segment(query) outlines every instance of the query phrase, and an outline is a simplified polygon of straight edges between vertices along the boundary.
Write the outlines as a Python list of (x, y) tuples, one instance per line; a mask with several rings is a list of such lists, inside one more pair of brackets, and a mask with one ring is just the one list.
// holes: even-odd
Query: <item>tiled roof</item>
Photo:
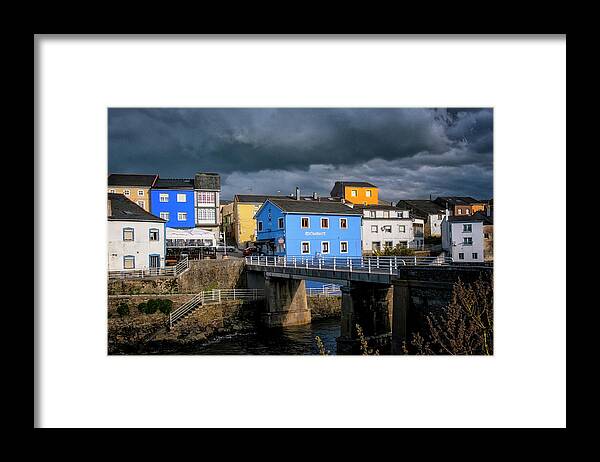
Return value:
[(362, 211), (339, 202), (309, 201), (290, 199), (270, 199), (270, 201), (285, 212), (294, 213), (321, 214), (355, 215), (362, 215)]
[(155, 183), (153, 187), (155, 189), (194, 189), (194, 179), (178, 179), (158, 178)]
[(108, 186), (139, 186), (152, 187), (158, 176), (159, 175), (153, 174), (119, 174), (113, 173), (108, 176)]
[(481, 221), (485, 224), (493, 224), (493, 216), (489, 216), (482, 212), (479, 211), (471, 215), (454, 215), (448, 217), (448, 221), (453, 222), (477, 222)]
[(376, 188), (377, 190), (377, 186), (367, 182), (349, 181), (336, 181), (330, 193), (331, 196), (336, 197), (344, 197), (344, 188), (347, 186)]
[(285, 198), (288, 196), (276, 195), (264, 195), (242, 194), (236, 194), (234, 197), (234, 201), (240, 202), (257, 203), (262, 203), (268, 199), (273, 198), (275, 199), (280, 198)]
[(399, 200), (396, 205), (399, 208), (412, 211), (426, 215), (429, 215), (443, 213), (445, 212), (444, 208), (438, 204), (432, 201), (428, 200)]
[(110, 214), (107, 218), (111, 221), (148, 221), (165, 223), (166, 221), (148, 212), (121, 194), (113, 193), (108, 193), (108, 201), (110, 201)]

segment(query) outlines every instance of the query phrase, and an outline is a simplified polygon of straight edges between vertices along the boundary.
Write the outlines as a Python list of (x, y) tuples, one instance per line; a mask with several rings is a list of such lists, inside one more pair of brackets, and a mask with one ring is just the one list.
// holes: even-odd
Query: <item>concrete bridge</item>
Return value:
[(337, 354), (357, 353), (360, 348), (357, 340), (356, 323), (361, 326), (370, 344), (383, 351), (400, 352), (402, 343), (409, 333), (423, 327), (426, 314), (443, 309), (451, 300), (453, 284), (459, 280), (469, 283), (481, 277), (491, 280), (493, 269), (489, 266), (467, 266), (455, 264), (450, 259), (442, 257), (357, 257), (353, 258), (293, 257), (246, 257), (246, 269), (248, 288), (265, 288), (266, 310), (262, 315), (262, 323), (269, 327), (277, 327), (308, 324), (312, 321), (306, 298), (305, 280), (316, 280), (340, 285), (342, 293), (341, 335), (337, 340)]

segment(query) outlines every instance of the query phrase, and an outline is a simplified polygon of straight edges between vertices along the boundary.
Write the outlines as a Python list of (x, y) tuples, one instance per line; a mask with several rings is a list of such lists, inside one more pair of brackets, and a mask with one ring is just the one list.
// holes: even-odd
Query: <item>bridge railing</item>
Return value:
[(339, 286), (335, 285), (326, 285), (316, 288), (307, 288), (305, 293), (309, 296), (330, 296), (341, 295), (341, 290)]
[(244, 258), (247, 264), (271, 267), (287, 267), (326, 270), (358, 272), (377, 273), (387, 273), (392, 274), (400, 268), (408, 266), (446, 266), (452, 263), (452, 258), (441, 256), (434, 257), (412, 256), (374, 256), (352, 257), (318, 257), (314, 256), (306, 257), (302, 256), (294, 257), (272, 256), (249, 256)]
[(168, 276), (177, 277), (188, 269), (189, 269), (189, 264), (188, 257), (184, 256), (176, 265), (156, 268), (123, 270), (108, 271), (108, 279), (119, 279), (142, 278), (164, 276)]

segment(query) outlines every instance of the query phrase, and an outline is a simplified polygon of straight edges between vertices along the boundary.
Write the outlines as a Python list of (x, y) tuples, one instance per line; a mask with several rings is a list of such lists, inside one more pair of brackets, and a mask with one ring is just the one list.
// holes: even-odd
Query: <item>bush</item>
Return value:
[(158, 309), (160, 305), (160, 300), (154, 299), (152, 299), (147, 302), (145, 312), (147, 314), (155, 314)]
[(164, 300), (160, 300), (159, 310), (164, 314), (169, 314), (172, 310), (173, 304), (172, 300), (168, 299), (162, 299)]
[(378, 251), (374, 251), (372, 255), (379, 256), (411, 256), (415, 254), (414, 249), (403, 247), (399, 246), (401, 245), (396, 245), (394, 248), (386, 247)]
[(146, 302), (142, 302), (137, 305), (137, 307), (139, 312), (143, 314), (146, 313), (147, 304)]
[(127, 316), (130, 314), (129, 309), (129, 307), (127, 303), (120, 303), (117, 308), (117, 312), (120, 317)]

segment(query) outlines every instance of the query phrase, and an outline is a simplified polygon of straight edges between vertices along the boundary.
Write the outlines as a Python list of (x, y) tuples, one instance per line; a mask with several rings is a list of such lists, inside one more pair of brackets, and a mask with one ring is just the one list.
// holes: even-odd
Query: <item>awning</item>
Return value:
[(275, 238), (271, 238), (267, 239), (263, 239), (254, 241), (253, 244), (258, 245), (273, 243), (275, 242)]
[(215, 236), (212, 232), (198, 228), (178, 229), (167, 227), (166, 230), (166, 239), (169, 240), (183, 239), (184, 240), (198, 240), (196, 239), (209, 240), (211, 243), (211, 245), (215, 245)]

